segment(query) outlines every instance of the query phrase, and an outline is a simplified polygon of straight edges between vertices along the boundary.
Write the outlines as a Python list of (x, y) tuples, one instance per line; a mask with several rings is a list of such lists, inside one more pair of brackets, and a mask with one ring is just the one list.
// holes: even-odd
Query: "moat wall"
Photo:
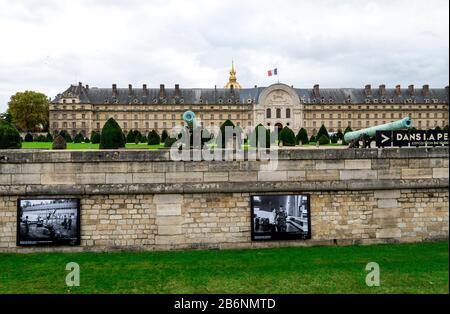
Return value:
[[(267, 161), (170, 161), (169, 151), (22, 151), (0, 150), (0, 251), (66, 251), (130, 249), (145, 250), (159, 250), (201, 248), (229, 248), (348, 244), (364, 244), (394, 242), (415, 242), (448, 238), (449, 223), (448, 219), (449, 151), (447, 147), (421, 148), (341, 150), (336, 149), (324, 150), (280, 150), (276, 170), (266, 170)], [(49, 197), (76, 197), (81, 199), (81, 245), (77, 247), (16, 247), (16, 200), (21, 197)], [(306, 193), (311, 194), (311, 240), (301, 241), (251, 242), (250, 195)]]

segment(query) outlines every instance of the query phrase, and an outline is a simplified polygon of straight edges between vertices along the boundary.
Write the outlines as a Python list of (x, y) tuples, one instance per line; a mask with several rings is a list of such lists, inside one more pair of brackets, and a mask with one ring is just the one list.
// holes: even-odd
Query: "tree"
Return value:
[(169, 137), (168, 131), (167, 133), (167, 130), (163, 130), (161, 136), (161, 142), (163, 142), (164, 144), (165, 140)]
[(311, 143), (315, 143), (316, 141), (316, 136), (312, 135), (309, 141)]
[(161, 139), (159, 135), (156, 130), (152, 130), (148, 135), (148, 145), (159, 145), (161, 143)]
[(445, 132), (449, 132), (449, 125), (445, 125), (443, 128), (444, 133)]
[(59, 135), (63, 136), (64, 140), (65, 138), (66, 143), (71, 143), (73, 142), (72, 138), (68, 132), (64, 130), (61, 130), (59, 134)]
[(341, 129), (338, 129), (337, 133), (336, 134), (338, 140), (343, 140), (344, 136), (344, 134), (343, 134)]
[(329, 144), (330, 142), (330, 141), (329, 137), (324, 134), (322, 134), (319, 139), (318, 141), (320, 145), (322, 145)]
[(27, 142), (33, 142), (33, 137), (31, 133), (27, 133), (25, 136), (24, 141)]
[(91, 134), (91, 140), (90, 138), (91, 143), (95, 144), (99, 144), (100, 142), (100, 134), (98, 132), (94, 131)]
[(36, 131), (45, 129), (48, 125), (49, 117), (49, 109), (47, 96), (41, 93), (30, 91), (23, 92), (18, 92), (12, 96), (8, 104), (12, 119), (13, 124), (17, 126), (21, 130), (26, 132), (31, 131)]
[(53, 137), (49, 131), (46, 136), (46, 142), (53, 142)]
[(18, 130), (8, 123), (1, 123), (0, 126), (0, 149), (19, 149), (22, 147), (21, 138), (19, 133)]
[(296, 141), (297, 143), (308, 144), (309, 142), (308, 135), (306, 129), (302, 128), (301, 128), (298, 133), (296, 137)]
[(53, 141), (52, 148), (53, 149), (57, 150), (58, 149), (66, 149), (67, 145), (65, 138), (61, 135), (56, 135)]
[(0, 126), (2, 123), (6, 123), (12, 125), (13, 122), (11, 113), (9, 109), (7, 109), (5, 113), (0, 114)]
[(442, 128), (440, 126), (436, 126), (435, 129), (437, 131), (442, 131)]
[[(271, 143), (275, 140), (274, 135), (273, 137), (270, 131), (271, 130), (266, 129), (262, 124), (258, 124), (250, 136), (250, 146), (258, 147), (270, 148)], [(260, 133), (264, 133), (266, 134), (265, 138), (263, 138), (259, 139), (259, 134), (262, 134)]]
[(330, 139), (331, 143), (336, 144), (338, 141), (338, 135), (336, 134), (334, 134), (330, 136)]
[(121, 128), (117, 122), (113, 118), (109, 118), (103, 127), (101, 133), (100, 138), (100, 142), (99, 149), (113, 149), (124, 148), (126, 140)]
[(81, 132), (77, 134), (74, 138), (74, 143), (82, 143), (84, 140), (84, 136)]
[(129, 143), (134, 143), (135, 141), (135, 134), (131, 129), (126, 136), (126, 142)]
[(283, 146), (295, 146), (296, 142), (296, 138), (294, 133), (289, 127), (285, 126), (281, 131), (279, 135), (279, 136), (281, 142), (282, 140)]
[(238, 128), (235, 129), (235, 125), (234, 124), (231, 120), (227, 119), (220, 127), (220, 136), (217, 137), (217, 143), (218, 147), (223, 148), (227, 147), (226, 146), (225, 140), (226, 142), (226, 132), (227, 128), (232, 128), (234, 132), (230, 135), (237, 137), (236, 138), (239, 142), (238, 146), (239, 148), (241, 144), (240, 142), (242, 129)]
[(327, 137), (329, 140), (329, 134), (325, 126), (324, 127), (323, 123), (319, 130), (316, 136), (316, 138), (320, 140), (320, 139), (323, 135)]

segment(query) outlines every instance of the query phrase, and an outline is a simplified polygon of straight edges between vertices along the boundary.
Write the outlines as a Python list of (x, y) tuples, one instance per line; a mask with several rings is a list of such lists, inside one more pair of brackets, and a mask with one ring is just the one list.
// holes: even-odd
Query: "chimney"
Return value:
[(179, 97), (181, 96), (181, 92), (179, 86), (179, 84), (175, 84), (175, 97)]
[(146, 84), (143, 84), (143, 94), (144, 96), (148, 96), (149, 95), (148, 91), (147, 86)]
[(366, 97), (368, 97), (372, 96), (372, 91), (370, 83), (369, 85), (368, 83), (365, 87), (365, 93)]
[(79, 81), (78, 86), (77, 92), (80, 93), (82, 92), (82, 87), (83, 89), (82, 82), (80, 82)]
[(408, 86), (408, 92), (409, 96), (413, 96), (414, 94), (414, 84), (413, 86), (412, 84)]
[(430, 85), (427, 84), (423, 85), (423, 95), (424, 97), (428, 97), (429, 95), (429, 86)]
[(165, 88), (164, 84), (160, 84), (160, 88), (159, 95), (160, 98), (165, 98), (166, 94), (165, 93)]
[(386, 85), (383, 84), (379, 86), (379, 92), (380, 96), (385, 96), (386, 94)]
[(395, 90), (395, 94), (398, 96), (402, 95), (401, 94), (401, 86), (400, 85), (396, 85)]
[(128, 95), (131, 96), (133, 92), (132, 89), (132, 84), (129, 84), (128, 87)]
[(254, 85), (255, 90), (257, 87), (257, 85)]
[(112, 96), (115, 97), (117, 96), (117, 86), (116, 84), (112, 84)]
[(314, 97), (316, 98), (320, 98), (320, 93), (319, 84), (315, 84), (317, 85), (314, 85), (313, 89)]

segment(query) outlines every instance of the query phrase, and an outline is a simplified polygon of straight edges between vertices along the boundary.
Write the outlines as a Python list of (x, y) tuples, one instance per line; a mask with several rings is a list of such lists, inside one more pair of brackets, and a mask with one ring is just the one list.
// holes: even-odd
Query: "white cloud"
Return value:
[(0, 51), (0, 111), (4, 111), (9, 97), (17, 91), (36, 90), (53, 97), (71, 84), (79, 81), (95, 86), (110, 86), (113, 82), (121, 86), (147, 84), (153, 88), (164, 82), (168, 86), (178, 83), (185, 87), (206, 87), (221, 86), (226, 82), (231, 59), (235, 60), (240, 83), (247, 87), (269, 85), (275, 81), (265, 76), (266, 70), (278, 66), (280, 74), (279, 79), (287, 84), (302, 87), (310, 87), (315, 83), (330, 87), (362, 87), (365, 83), (395, 85), (413, 83), (419, 85), (427, 83), (434, 87), (443, 87), (449, 83), (449, 2), (445, 0), (383, 0), (373, 1), (303, 0), (265, 1), (257, 0), (243, 1), (187, 0), (129, 1), (66, 1), (34, 0), (12, 1), (0, 0), (0, 35), (2, 45)]

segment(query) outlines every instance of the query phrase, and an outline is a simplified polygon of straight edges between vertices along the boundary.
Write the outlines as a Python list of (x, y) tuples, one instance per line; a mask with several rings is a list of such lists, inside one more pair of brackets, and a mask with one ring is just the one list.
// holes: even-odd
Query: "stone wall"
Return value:
[[(266, 170), (266, 161), (220, 161), (171, 162), (167, 151), (0, 151), (0, 251), (33, 251), (37, 248), (16, 247), (16, 202), (18, 197), (70, 196), (81, 198), (81, 247), (38, 248), (41, 250), (92, 250), (131, 249), (158, 250), (192, 248), (229, 248), (295, 245), (370, 243), (422, 241), (448, 237), (448, 148), (396, 148), (390, 149), (346, 150), (280, 150), (276, 169)], [(282, 194), (298, 192), (311, 194), (311, 218), (312, 240), (303, 241), (251, 242), (250, 237), (250, 194)]]

